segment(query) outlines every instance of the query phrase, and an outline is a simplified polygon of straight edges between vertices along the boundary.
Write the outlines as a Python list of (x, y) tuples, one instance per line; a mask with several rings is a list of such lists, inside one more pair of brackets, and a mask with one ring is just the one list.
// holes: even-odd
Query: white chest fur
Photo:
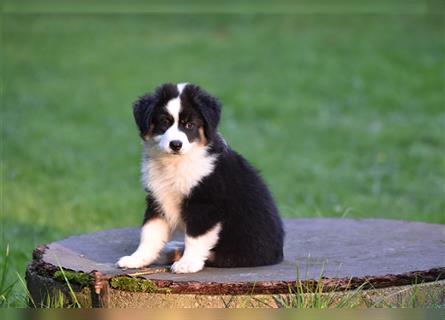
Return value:
[(153, 150), (151, 146), (147, 144), (145, 147), (145, 155), (142, 167), (142, 180), (144, 187), (150, 191), (160, 206), (169, 225), (173, 229), (182, 224), (181, 217), (181, 205), (184, 197), (189, 195), (191, 191), (202, 179), (213, 171), (215, 161), (216, 157), (208, 154), (206, 148), (197, 144), (192, 146), (191, 150), (183, 155), (160, 154)]

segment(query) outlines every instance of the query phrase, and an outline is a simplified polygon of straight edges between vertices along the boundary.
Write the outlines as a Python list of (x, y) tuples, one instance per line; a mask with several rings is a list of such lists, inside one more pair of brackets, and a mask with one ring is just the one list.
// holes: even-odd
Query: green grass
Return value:
[(310, 217), (317, 216), (416, 220), (435, 223), (445, 223), (445, 196), (444, 21), (443, 15), (400, 14), (395, 10), (390, 14), (212, 14), (73, 14), (2, 14), (1, 65), (3, 83), (1, 104), (2, 164), (2, 251), (9, 242), (12, 268), (22, 274), (35, 246), (75, 234), (115, 227), (139, 225), (144, 209), (144, 194), (139, 182), (140, 146), (130, 107), (136, 97), (162, 83), (187, 81), (199, 84), (221, 99), (224, 105), (221, 131), (231, 145), (259, 168), (270, 186), (284, 217)]
[(10, 261), (9, 252), (9, 247), (7, 247), (5, 252), (2, 252), (0, 255), (2, 258), (2, 262), (0, 272), (0, 308), (7, 307), (14, 304), (17, 299), (14, 295), (14, 288), (16, 285), (16, 280), (15, 282), (9, 273), (10, 268), (9, 265)]

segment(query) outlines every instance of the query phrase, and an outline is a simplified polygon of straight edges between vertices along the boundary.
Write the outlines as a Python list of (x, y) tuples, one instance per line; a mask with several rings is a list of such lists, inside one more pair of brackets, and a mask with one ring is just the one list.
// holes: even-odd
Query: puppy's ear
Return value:
[(149, 133), (152, 120), (153, 110), (156, 104), (157, 97), (154, 95), (147, 94), (140, 97), (133, 105), (133, 112), (136, 123), (139, 129), (141, 138), (145, 140), (145, 138)]
[(221, 111), (221, 103), (217, 99), (206, 92), (199, 87), (194, 85), (187, 85), (184, 89), (183, 93), (195, 107), (200, 113), (204, 121), (204, 132), (208, 140), (212, 140), (217, 132), (217, 128), (219, 123)]
[(134, 117), (140, 131), (140, 136), (145, 140), (150, 133), (151, 129), (152, 121), (154, 110), (157, 106), (163, 106), (171, 99), (178, 96), (178, 91), (176, 85), (169, 83), (165, 83), (156, 89), (153, 94), (147, 94), (139, 98), (133, 105), (133, 109)]

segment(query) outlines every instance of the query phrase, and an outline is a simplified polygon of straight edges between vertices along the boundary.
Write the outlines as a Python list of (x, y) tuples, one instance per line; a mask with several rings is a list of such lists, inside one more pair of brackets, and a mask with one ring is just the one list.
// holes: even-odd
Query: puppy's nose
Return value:
[(172, 150), (174, 151), (178, 151), (180, 150), (182, 146), (182, 142), (178, 140), (175, 140), (171, 141), (169, 145)]

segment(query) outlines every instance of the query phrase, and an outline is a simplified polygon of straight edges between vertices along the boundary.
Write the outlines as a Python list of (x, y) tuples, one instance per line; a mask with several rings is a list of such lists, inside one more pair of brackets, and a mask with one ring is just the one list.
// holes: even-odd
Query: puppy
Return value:
[(149, 265), (156, 260), (175, 229), (179, 228), (185, 231), (185, 247), (182, 257), (171, 265), (171, 271), (175, 273), (192, 273), (202, 270), (204, 266), (223, 267), (249, 267), (276, 264), (283, 260), (283, 242), (284, 234), (281, 220), (270, 192), (256, 170), (241, 156), (230, 148), (217, 130), (220, 118), (221, 108), (219, 101), (197, 86), (185, 83), (176, 85), (172, 84), (165, 84), (157, 88), (155, 92), (142, 96), (134, 105), (134, 117), (144, 144), (144, 153), (142, 167), (142, 181), (147, 194), (147, 204), (138, 248), (132, 255), (122, 257), (116, 264), (122, 268), (137, 268)]

